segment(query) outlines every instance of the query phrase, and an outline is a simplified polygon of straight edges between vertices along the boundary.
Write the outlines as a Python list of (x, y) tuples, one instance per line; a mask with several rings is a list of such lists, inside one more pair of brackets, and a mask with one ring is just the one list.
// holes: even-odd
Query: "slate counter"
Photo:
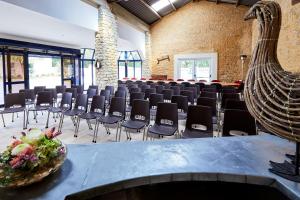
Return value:
[[(7, 200), (12, 199), (16, 200), (20, 199), (24, 200), (29, 199), (58, 200), (63, 199), (69, 194), (76, 193), (88, 189), (114, 183), (119, 181), (130, 180), (123, 187), (130, 185), (135, 185), (151, 183), (166, 182), (172, 180), (202, 180), (250, 183), (275, 187), (292, 199), (300, 199), (300, 185), (284, 179), (273, 174), (268, 171), (269, 165), (269, 160), (281, 162), (285, 159), (285, 153), (294, 153), (295, 144), (271, 135), (264, 135), (260, 136), (216, 138), (185, 140), (163, 140), (151, 142), (134, 142), (110, 143), (83, 145), (68, 145), (68, 157), (61, 170), (50, 176), (41, 182), (24, 188), (11, 190), (0, 190), (0, 200)], [(140, 178), (133, 181), (129, 179)]]

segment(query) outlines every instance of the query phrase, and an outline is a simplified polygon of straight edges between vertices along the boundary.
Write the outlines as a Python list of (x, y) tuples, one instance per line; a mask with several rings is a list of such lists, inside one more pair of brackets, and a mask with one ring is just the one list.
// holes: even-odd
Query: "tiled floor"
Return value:
[[(70, 118), (66, 116), (65, 118), (62, 130), (62, 134), (58, 138), (62, 140), (65, 144), (93, 144), (92, 142), (93, 134), (93, 130), (89, 130), (86, 122), (82, 120), (80, 124), (79, 134), (77, 138), (74, 137), (74, 132), (75, 128)], [(0, 120), (0, 152), (2, 152), (11, 141), (13, 136), (17, 137), (21, 137), (23, 118), (23, 114), (19, 113), (19, 117), (17, 119), (15, 116), (15, 121), (11, 123), (11, 114), (4, 115), (6, 126), (5, 128), (3, 127), (2, 120)], [(114, 128), (111, 129), (111, 135), (107, 135), (104, 126), (100, 125), (98, 134), (97, 143), (110, 142), (115, 142), (116, 133), (116, 129)], [(36, 128), (45, 129), (45, 125), (47, 117), (47, 113), (45, 111), (42, 116), (41, 112), (38, 115), (38, 123), (35, 122), (32, 115), (30, 115), (28, 128)], [(143, 133), (131, 133), (132, 141), (143, 141)], [(51, 115), (49, 123), (49, 127), (58, 127), (58, 119), (55, 123)], [(127, 141), (125, 132), (123, 130), (121, 136), (121, 141)], [(183, 130), (185, 125), (185, 121), (179, 121), (180, 126), (179, 127), (180, 130)], [(164, 139), (173, 139), (176, 137), (169, 137)], [(151, 124), (155, 123), (151, 120)]]

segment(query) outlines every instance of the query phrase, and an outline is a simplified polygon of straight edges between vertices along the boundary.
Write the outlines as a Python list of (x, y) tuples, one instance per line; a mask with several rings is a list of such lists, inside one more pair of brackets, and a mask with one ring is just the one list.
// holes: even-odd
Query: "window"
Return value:
[(142, 61), (140, 55), (138, 51), (121, 51), (120, 53), (119, 51), (118, 68), (118, 75), (119, 79), (128, 78), (132, 78), (141, 79), (142, 75)]
[(89, 89), (87, 88), (91, 85), (94, 85), (95, 81), (95, 71), (94, 66), (95, 58), (94, 60), (95, 50), (93, 49), (83, 48), (85, 49), (81, 49), (81, 55), (82, 53), (81, 60), (81, 65), (82, 69), (81, 74), (81, 79), (85, 89)]

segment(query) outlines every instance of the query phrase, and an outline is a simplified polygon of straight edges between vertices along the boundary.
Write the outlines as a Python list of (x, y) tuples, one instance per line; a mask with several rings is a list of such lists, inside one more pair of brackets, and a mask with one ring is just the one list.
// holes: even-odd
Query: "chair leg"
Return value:
[(6, 126), (3, 114), (1, 114), (3, 123), (3, 126), (6, 127)]
[(64, 118), (64, 114), (62, 114), (60, 120), (58, 131), (61, 132), (62, 127)]
[(14, 122), (14, 113), (12, 113), (12, 122)]
[(144, 127), (143, 134), (143, 142), (145, 139), (145, 133), (146, 127)]
[(76, 124), (74, 137), (78, 137), (79, 128), (80, 122), (80, 117), (77, 117), (77, 123)]
[(90, 120), (86, 120), (90, 130), (94, 130), (93, 129), (91, 125)]
[(24, 109), (23, 114), (23, 130), (27, 129), (26, 116), (26, 112)]
[(26, 127), (29, 123), (29, 110), (27, 110), (27, 121), (26, 119), (27, 123), (26, 121)]
[(45, 128), (48, 128), (49, 122), (50, 111), (48, 111), (48, 114)]
[[(119, 139), (118, 139), (119, 141), (121, 140), (121, 123), (118, 123), (117, 131), (119, 130)], [(120, 129), (120, 130), (119, 129)]]

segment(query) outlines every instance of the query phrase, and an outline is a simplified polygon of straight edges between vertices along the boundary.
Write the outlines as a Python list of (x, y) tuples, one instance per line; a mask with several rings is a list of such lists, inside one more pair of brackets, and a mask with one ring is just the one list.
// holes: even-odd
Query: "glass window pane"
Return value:
[(13, 82), (20, 81), (24, 81), (24, 60), (23, 55), (11, 55), (10, 59), (11, 61), (11, 81)]
[(93, 58), (94, 55), (94, 51), (96, 50), (92, 49), (85, 49), (85, 52), (84, 59), (94, 59), (94, 56)]
[[(12, 91), (10, 92), (13, 93), (19, 93), (19, 90), (24, 89), (25, 89), (24, 84), (25, 83), (21, 83), (19, 84), (11, 84)], [(6, 85), (6, 88), (8, 92), (9, 90), (8, 85)]]
[(64, 58), (63, 60), (63, 64), (64, 68), (63, 69), (64, 73), (64, 77), (65, 79), (69, 79), (74, 77), (73, 64), (73, 62), (71, 58)]
[(84, 74), (83, 80), (84, 78), (84, 88), (87, 89), (88, 89), (90, 85), (93, 85), (92, 78), (92, 62), (90, 61), (84, 61), (83, 65), (84, 64), (83, 68)]
[(141, 79), (142, 69), (142, 62), (140, 61), (136, 62), (135, 63), (135, 78), (140, 79)]
[(198, 80), (203, 80), (210, 81), (210, 60), (208, 59), (202, 59), (200, 60), (195, 60), (195, 64), (196, 76)]
[(180, 78), (186, 80), (193, 79), (193, 69), (194, 61), (192, 60), (180, 60), (179, 66), (180, 66), (179, 70), (180, 70), (179, 72)]
[(59, 57), (47, 57), (43, 56), (29, 55), (29, 85), (32, 90), (35, 86), (47, 86), (47, 88), (55, 88), (55, 86), (60, 85), (61, 85), (61, 61)]
[(119, 74), (118, 72), (119, 76), (119, 79), (122, 79), (126, 77), (125, 70), (125, 62), (119, 62)]
[(123, 52), (120, 52), (119, 56), (119, 60), (126, 60), (125, 54), (124, 50)]
[(134, 78), (134, 62), (129, 61), (127, 65), (127, 70), (128, 78)]
[(0, 56), (0, 105), (4, 104), (4, 95), (3, 80), (3, 58), (1, 53)]
[(138, 52), (132, 52), (133, 58), (135, 60), (141, 60), (141, 59)]

